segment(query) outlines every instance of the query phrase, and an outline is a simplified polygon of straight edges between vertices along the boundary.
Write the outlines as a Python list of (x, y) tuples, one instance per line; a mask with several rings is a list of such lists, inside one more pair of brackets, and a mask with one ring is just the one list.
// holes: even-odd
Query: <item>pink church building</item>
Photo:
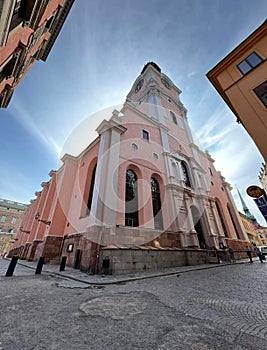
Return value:
[(64, 255), (67, 259), (67, 264), (93, 273), (101, 272), (103, 259), (108, 256), (112, 273), (123, 273), (142, 270), (203, 263), (208, 262), (208, 250), (215, 247), (219, 250), (225, 247), (243, 250), (249, 242), (231, 195), (231, 187), (214, 167), (214, 161), (207, 151), (203, 151), (196, 142), (188, 123), (186, 109), (180, 100), (181, 92), (154, 62), (149, 62), (145, 66), (133, 85), (122, 108), (105, 117), (97, 129), (98, 137), (77, 156), (65, 154), (62, 159), (62, 165), (58, 170), (49, 172), (50, 181), (41, 183), (42, 191), (37, 193), (25, 215), (22, 224), (23, 228), (18, 234), (10, 255), (18, 255), (22, 259), (36, 260), (41, 256), (45, 257), (46, 262), (58, 263)]

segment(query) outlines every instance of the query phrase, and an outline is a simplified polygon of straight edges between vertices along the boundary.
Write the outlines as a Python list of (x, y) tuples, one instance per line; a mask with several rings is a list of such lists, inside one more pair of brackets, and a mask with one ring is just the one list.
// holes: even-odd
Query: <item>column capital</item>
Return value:
[(101, 135), (107, 131), (111, 129), (115, 130), (119, 133), (121, 134), (125, 132), (128, 129), (118, 123), (114, 120), (106, 121), (108, 120), (103, 120), (99, 126), (97, 127), (96, 131), (97, 131), (99, 135)]

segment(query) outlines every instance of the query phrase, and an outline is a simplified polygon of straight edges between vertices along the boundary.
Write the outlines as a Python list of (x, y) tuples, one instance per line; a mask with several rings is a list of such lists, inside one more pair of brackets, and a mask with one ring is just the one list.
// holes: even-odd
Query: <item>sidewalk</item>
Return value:
[[(170, 268), (163, 269), (155, 271), (145, 271), (122, 275), (92, 275), (85, 272), (68, 267), (65, 268), (65, 271), (59, 272), (59, 265), (43, 264), (42, 274), (50, 274), (73, 280), (90, 285), (102, 285), (115, 284), (151, 278), (173, 275), (177, 274), (186, 273), (193, 271), (215, 268), (218, 268), (224, 266), (233, 266), (239, 264), (249, 263), (248, 259), (242, 259), (233, 264), (227, 262), (218, 264), (216, 263), (199, 265), (189, 266), (185, 266)], [(37, 264), (37, 261), (33, 262), (22, 260), (18, 260), (18, 264), (33, 270), (32, 272), (34, 275)], [(256, 257), (254, 261), (258, 260)], [(11, 260), (10, 258), (5, 260)]]

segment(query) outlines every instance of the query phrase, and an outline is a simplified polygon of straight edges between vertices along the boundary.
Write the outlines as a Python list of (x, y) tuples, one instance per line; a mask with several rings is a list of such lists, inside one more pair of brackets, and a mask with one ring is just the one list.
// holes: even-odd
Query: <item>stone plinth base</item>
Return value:
[(97, 249), (98, 245), (88, 239), (82, 234), (75, 234), (64, 237), (64, 242), (62, 251), (62, 255), (67, 257), (66, 265), (73, 267), (78, 268), (83, 271), (87, 271), (93, 273), (97, 273), (96, 264), (97, 266)]
[(27, 260), (29, 261), (31, 261), (35, 260), (35, 256), (36, 250), (39, 244), (43, 242), (44, 241), (39, 241), (35, 240), (35, 242), (34, 240), (31, 246), (31, 250), (30, 248), (27, 256)]
[(207, 263), (207, 250), (198, 250), (167, 248), (151, 248), (141, 247), (138, 249), (131, 249), (123, 248), (125, 249), (103, 248), (100, 250), (99, 263), (99, 272), (103, 274), (102, 267), (103, 258), (108, 257), (110, 261), (110, 272), (113, 274), (122, 274), (138, 272), (146, 270), (156, 270), (166, 268), (176, 267), (188, 265), (194, 265)]
[(59, 236), (54, 236), (50, 235), (52, 236), (46, 236), (42, 242), (39, 242), (36, 248), (33, 260), (38, 260), (40, 256), (44, 256), (45, 258), (45, 263), (46, 263), (60, 256), (61, 252), (63, 237)]

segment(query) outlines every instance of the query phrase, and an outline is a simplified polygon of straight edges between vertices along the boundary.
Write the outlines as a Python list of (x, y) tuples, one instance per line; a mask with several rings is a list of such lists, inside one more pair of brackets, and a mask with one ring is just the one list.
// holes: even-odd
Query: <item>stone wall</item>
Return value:
[[(62, 255), (67, 257), (66, 265), (69, 266), (78, 268), (83, 271), (88, 271), (93, 273), (97, 273), (96, 265), (97, 257), (97, 244), (92, 242), (85, 237), (81, 234), (74, 234), (64, 238), (64, 242), (62, 251)], [(78, 257), (78, 251), (80, 251)]]
[(246, 246), (249, 246), (253, 254), (251, 255), (255, 256), (257, 255), (253, 253), (254, 251), (253, 246), (250, 242), (234, 239), (227, 238), (225, 239), (228, 247), (233, 249), (235, 253), (235, 257), (237, 260), (247, 258), (247, 255), (245, 251)]
[(107, 257), (110, 259), (110, 273), (115, 274), (122, 274), (138, 272), (149, 270), (155, 270), (174, 267), (189, 265), (203, 264), (208, 262), (207, 252), (202, 250), (193, 250), (171, 249), (111, 249), (105, 248), (100, 250), (99, 268), (99, 272), (103, 274), (102, 263), (104, 258)]
[(35, 251), (34, 260), (39, 260), (40, 256), (44, 256), (45, 258), (45, 263), (46, 263), (60, 256), (61, 252), (62, 244), (62, 240), (63, 238), (59, 236), (46, 236), (44, 240), (38, 244)]
[(36, 241), (33, 241), (31, 248), (29, 251), (27, 259), (29, 260), (27, 261), (33, 261), (35, 258), (36, 248), (37, 250), (38, 244), (39, 244), (43, 241), (39, 241), (35, 240)]

